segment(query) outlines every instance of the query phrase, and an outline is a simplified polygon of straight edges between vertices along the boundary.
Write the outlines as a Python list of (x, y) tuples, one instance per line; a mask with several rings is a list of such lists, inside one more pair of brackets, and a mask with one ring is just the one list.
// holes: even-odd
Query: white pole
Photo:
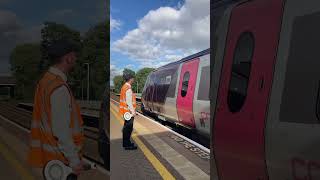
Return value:
[(84, 100), (84, 96), (83, 91), (84, 93), (83, 84), (83, 80), (81, 78), (81, 90), (82, 98), (82, 102)]

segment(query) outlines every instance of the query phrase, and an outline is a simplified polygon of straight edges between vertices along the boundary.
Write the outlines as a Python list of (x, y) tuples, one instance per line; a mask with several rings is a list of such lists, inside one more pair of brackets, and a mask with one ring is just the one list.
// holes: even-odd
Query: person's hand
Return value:
[(82, 161), (80, 161), (80, 163), (73, 167), (72, 168), (74, 174), (79, 175), (84, 169), (83, 170), (84, 162)]
[(136, 115), (136, 111), (134, 111), (131, 113), (134, 118)]

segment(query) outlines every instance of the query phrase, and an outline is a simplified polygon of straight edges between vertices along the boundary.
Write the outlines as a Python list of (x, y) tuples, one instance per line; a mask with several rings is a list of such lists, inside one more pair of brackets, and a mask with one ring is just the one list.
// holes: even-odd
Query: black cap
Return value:
[(135, 77), (133, 76), (135, 75), (133, 75), (129, 73), (125, 73), (127, 74), (123, 74), (123, 77), (126, 82)]
[(71, 52), (75, 52), (79, 50), (79, 47), (73, 42), (69, 40), (57, 40), (50, 43), (50, 45), (48, 47), (48, 53), (49, 57), (54, 59), (59, 58)]

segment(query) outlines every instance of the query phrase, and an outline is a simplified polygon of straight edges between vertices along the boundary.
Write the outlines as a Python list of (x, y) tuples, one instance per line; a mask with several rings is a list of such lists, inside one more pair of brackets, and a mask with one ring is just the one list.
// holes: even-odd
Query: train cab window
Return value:
[(183, 79), (181, 91), (181, 96), (184, 97), (187, 95), (188, 85), (190, 77), (190, 73), (189, 72), (185, 72), (184, 77), (183, 75)]
[(202, 68), (201, 71), (200, 81), (198, 95), (198, 100), (207, 100), (208, 102), (209, 98), (209, 94), (210, 78), (210, 74), (209, 76), (210, 70), (210, 66), (206, 66)]
[(235, 48), (234, 53), (232, 68), (232, 72), (230, 81), (229, 85), (228, 98), (228, 104), (230, 112), (239, 112), (243, 106), (247, 95), (247, 91), (249, 80), (251, 68), (251, 64), (253, 56), (254, 50), (254, 37), (252, 33), (248, 32), (245, 32), (240, 35)]

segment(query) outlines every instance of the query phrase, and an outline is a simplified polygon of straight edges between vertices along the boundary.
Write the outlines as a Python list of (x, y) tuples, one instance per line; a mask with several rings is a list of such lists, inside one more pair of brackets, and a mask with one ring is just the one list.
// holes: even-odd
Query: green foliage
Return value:
[(78, 53), (78, 57), (77, 64), (73, 72), (68, 75), (68, 81), (77, 99), (81, 99), (82, 95), (86, 98), (87, 82), (87, 66), (83, 63), (90, 63), (90, 100), (100, 100), (105, 89), (109, 82), (109, 43), (110, 39), (109, 30), (109, 21), (105, 21), (91, 28), (81, 37), (79, 32), (70, 28), (63, 24), (58, 24), (54, 22), (45, 22), (41, 34), (42, 39), (40, 44), (29, 44), (19, 45), (12, 51), (10, 60), (13, 74), (17, 80), (17, 86), (16, 93), (17, 97), (31, 99), (34, 93), (34, 89), (37, 80), (41, 78), (41, 74), (45, 72), (50, 65), (48, 57), (47, 48), (50, 43), (55, 40), (66, 39), (78, 43), (80, 50)]
[(81, 41), (80, 32), (77, 31), (70, 28), (63, 24), (58, 24), (54, 22), (45, 22), (44, 25), (43, 29), (41, 31), (41, 36), (42, 40), (41, 43), (41, 47), (42, 57), (40, 65), (40, 71), (44, 71), (47, 70), (49, 65), (50, 65), (50, 61), (48, 57), (47, 48), (50, 44), (50, 43), (54, 41), (63, 39), (64, 40), (69, 40), (74, 42), (81, 46)]
[[(123, 70), (123, 74), (132, 74), (130, 75), (135, 76), (135, 72), (133, 70), (126, 68)], [(136, 84), (133, 84), (132, 87), (132, 88), (135, 92), (136, 88)]]
[[(133, 91), (137, 93), (140, 93), (142, 92), (144, 85), (148, 76), (154, 69), (152, 68), (143, 68), (138, 71), (136, 74), (133, 70), (126, 68), (123, 70), (123, 74), (125, 74), (129, 73), (133, 75), (135, 75), (135, 80), (133, 85), (132, 86)], [(120, 76), (115, 76), (113, 80), (114, 84), (115, 92), (119, 94), (122, 86), (125, 82), (122, 76), (123, 75), (118, 75)], [(138, 84), (138, 88), (137, 87)], [(138, 92), (137, 91), (138, 89)]]
[[(84, 36), (83, 41), (83, 45), (78, 65), (79, 68), (83, 67), (81, 73), (77, 79), (83, 79), (84, 84), (87, 85), (87, 66), (83, 63), (90, 63), (90, 99), (100, 99), (105, 89), (107, 84), (109, 84), (109, 46), (110, 36), (107, 28), (109, 23), (99, 23), (99, 24), (90, 29)], [(86, 87), (85, 90), (86, 93)]]
[(135, 72), (133, 70), (126, 68), (123, 70), (123, 74), (132, 74), (130, 75), (135, 76)]
[(115, 91), (116, 93), (120, 93), (121, 88), (122, 86), (125, 82), (122, 76), (123, 75), (118, 75), (120, 76), (115, 76), (113, 79)]
[(154, 69), (155, 68), (144, 68), (140, 69), (139, 71), (137, 71), (136, 75), (135, 84), (139, 85), (138, 86), (138, 92), (136, 93), (141, 93), (144, 87), (144, 85), (146, 81), (148, 76)]
[(39, 64), (41, 60), (41, 52), (40, 50), (41, 48), (39, 44), (22, 44), (24, 45), (19, 45), (15, 47), (11, 54), (10, 59), (11, 69), (16, 79), (17, 83), (15, 94), (16, 98), (23, 98), (28, 100), (32, 100), (36, 83), (39, 78), (40, 74), (38, 70)]

